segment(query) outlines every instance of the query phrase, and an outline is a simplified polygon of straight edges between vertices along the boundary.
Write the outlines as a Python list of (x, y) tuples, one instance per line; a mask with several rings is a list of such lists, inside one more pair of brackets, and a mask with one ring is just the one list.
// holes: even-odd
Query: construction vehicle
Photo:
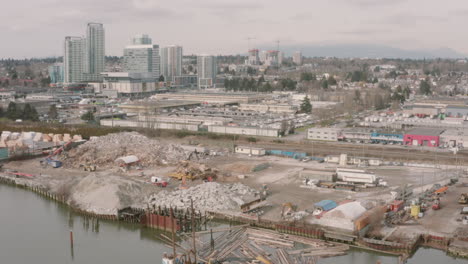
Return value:
[(288, 202), (287, 203), (283, 203), (282, 207), (281, 216), (282, 219), (286, 218), (287, 216), (291, 216), (294, 211), (294, 207), (292, 203)]
[(186, 180), (194, 180), (199, 178), (206, 181), (212, 181), (216, 178), (217, 174), (217, 171), (210, 168), (208, 168), (204, 165), (202, 163), (202, 165), (188, 161), (182, 161), (176, 172), (170, 174), (169, 176), (178, 180), (181, 180), (185, 177)]
[(53, 168), (58, 168), (62, 166), (63, 165), (61, 161), (55, 160), (49, 157), (44, 160), (41, 160), (40, 163), (43, 167), (47, 167), (48, 165), (52, 167)]
[(84, 171), (92, 172), (96, 171), (97, 166), (95, 165), (88, 165), (80, 164), (80, 167), (82, 167)]
[(72, 142), (73, 141), (68, 141), (68, 142), (64, 144), (60, 147), (56, 149), (51, 153), (43, 160), (40, 161), (40, 164), (44, 167), (48, 166), (49, 165), (54, 168), (58, 168), (62, 166), (63, 165), (61, 161), (53, 159), (53, 158), (63, 152)]
[(167, 187), (168, 183), (168, 182), (159, 177), (152, 176), (150, 180), (153, 185), (160, 187)]
[(458, 203), (461, 204), (468, 204), (468, 193), (462, 193), (459, 198)]
[(181, 183), (179, 186), (179, 189), (188, 189), (188, 187), (186, 183), (186, 177), (185, 174), (182, 178)]
[(433, 210), (439, 210), (441, 208), (440, 203), (440, 199), (435, 199), (433, 204), (432, 207)]

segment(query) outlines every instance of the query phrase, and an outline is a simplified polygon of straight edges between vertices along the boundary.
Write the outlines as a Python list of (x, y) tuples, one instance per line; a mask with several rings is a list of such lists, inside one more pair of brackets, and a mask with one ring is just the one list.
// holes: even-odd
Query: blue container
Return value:
[(0, 160), (7, 159), (8, 159), (9, 155), (8, 148), (0, 148)]

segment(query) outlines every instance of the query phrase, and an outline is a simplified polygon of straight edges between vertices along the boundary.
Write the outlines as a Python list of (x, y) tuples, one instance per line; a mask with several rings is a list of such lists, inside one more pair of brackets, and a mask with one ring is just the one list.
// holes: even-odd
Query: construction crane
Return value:
[(248, 50), (249, 52), (251, 48), (249, 47), (251, 47), (250, 42), (251, 40), (255, 40), (257, 38), (253, 37), (247, 37), (248, 45)]

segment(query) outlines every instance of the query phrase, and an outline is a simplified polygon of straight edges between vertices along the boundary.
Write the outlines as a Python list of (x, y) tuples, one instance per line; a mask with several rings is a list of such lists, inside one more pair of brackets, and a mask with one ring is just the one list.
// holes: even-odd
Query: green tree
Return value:
[(313, 73), (309, 72), (302, 72), (300, 78), (301, 81), (314, 81), (316, 80), (316, 76)]
[(158, 81), (160, 82), (164, 82), (165, 80), (164, 76), (162, 75), (160, 75)]
[(385, 103), (383, 97), (379, 94), (375, 94), (374, 101), (374, 106), (376, 110), (380, 110), (385, 109)]
[(27, 67), (25, 70), (24, 74), (27, 79), (31, 79), (35, 78), (34, 72), (32, 71), (30, 67)]
[(262, 74), (258, 80), (258, 83), (259, 85), (263, 83), (264, 82), (265, 82), (264, 74), (263, 76)]
[(86, 113), (81, 116), (81, 119), (85, 121), (90, 122), (95, 121), (95, 119), (94, 115), (92, 111), (87, 111)]
[(361, 71), (355, 71), (347, 75), (350, 77), (351, 81), (352, 82), (356, 82), (367, 81), (367, 74), (365, 72)]
[(39, 116), (37, 111), (34, 107), (29, 104), (26, 104), (23, 109), (22, 114), (22, 119), (25, 120), (37, 121), (39, 120)]
[(390, 86), (382, 82), (381, 81), (378, 85), (379, 88), (383, 90), (389, 90), (390, 88)]
[(411, 93), (409, 87), (405, 87), (403, 91), (403, 93), (406, 99), (409, 99), (410, 93)]
[(327, 79), (323, 79), (321, 83), (321, 88), (326, 89), (328, 89), (329, 85), (328, 80)]
[(11, 120), (15, 120), (21, 117), (21, 113), (19, 108), (16, 103), (12, 102), (10, 102), (7, 108), (7, 110), (5, 114), (6, 117)]
[(354, 95), (353, 101), (358, 104), (360, 104), (362, 102), (361, 93), (359, 90), (355, 90)]
[(386, 76), (387, 78), (391, 78), (395, 79), (398, 75), (396, 71), (394, 70), (393, 70), (388, 74)]
[(58, 113), (57, 108), (55, 104), (52, 104), (49, 108), (48, 114), (49, 118), (54, 120), (58, 118)]
[(308, 96), (305, 96), (300, 106), (300, 111), (304, 113), (311, 113), (312, 111), (312, 106), (310, 100)]
[(331, 86), (337, 85), (337, 81), (336, 80), (333, 76), (329, 76), (328, 81), (327, 79), (328, 85), (333, 85)]
[(263, 86), (263, 91), (266, 92), (272, 92), (273, 90), (273, 89), (272, 85), (268, 82), (264, 85)]
[(50, 77), (45, 77), (47, 78), (41, 78), (40, 83), (41, 83), (41, 87), (48, 87), (50, 85), (51, 81)]
[(432, 94), (431, 93), (431, 88), (430, 86), (429, 81), (427, 78), (426, 80), (422, 80), (420, 83), (419, 89), (421, 94), (426, 95)]
[(18, 72), (17, 74), (16, 69), (11, 75), (13, 80), (19, 79), (18, 78)]
[(5, 115), (3, 107), (0, 106), (0, 118), (4, 117), (4, 113)]
[(230, 90), (230, 83), (229, 79), (225, 78), (227, 79), (224, 79), (224, 87), (226, 90)]
[(288, 78), (286, 79), (282, 79), (280, 82), (280, 84), (283, 89), (290, 90), (295, 90), (296, 88), (296, 83), (297, 85), (296, 81), (291, 80), (293, 79)]
[(403, 91), (402, 87), (399, 85), (393, 93), (391, 97), (392, 100), (395, 101), (399, 101), (397, 102), (403, 103), (404, 102), (406, 98)]

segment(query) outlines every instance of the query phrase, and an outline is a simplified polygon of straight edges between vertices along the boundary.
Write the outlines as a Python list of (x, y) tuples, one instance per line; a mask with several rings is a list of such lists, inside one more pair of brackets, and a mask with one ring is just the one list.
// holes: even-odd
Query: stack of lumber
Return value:
[[(242, 260), (246, 262), (254, 260), (259, 260), (264, 263), (294, 264), (295, 263), (316, 263), (316, 259), (320, 257), (343, 255), (349, 248), (349, 246), (320, 240), (291, 235), (284, 234), (274, 231), (251, 228), (244, 226), (238, 228), (234, 228), (229, 231), (222, 234), (214, 239), (214, 245), (212, 249), (212, 243), (204, 243), (202, 247), (197, 251), (202, 259), (222, 261), (228, 261), (231, 259)], [(302, 244), (301, 249), (296, 249), (298, 244)]]

